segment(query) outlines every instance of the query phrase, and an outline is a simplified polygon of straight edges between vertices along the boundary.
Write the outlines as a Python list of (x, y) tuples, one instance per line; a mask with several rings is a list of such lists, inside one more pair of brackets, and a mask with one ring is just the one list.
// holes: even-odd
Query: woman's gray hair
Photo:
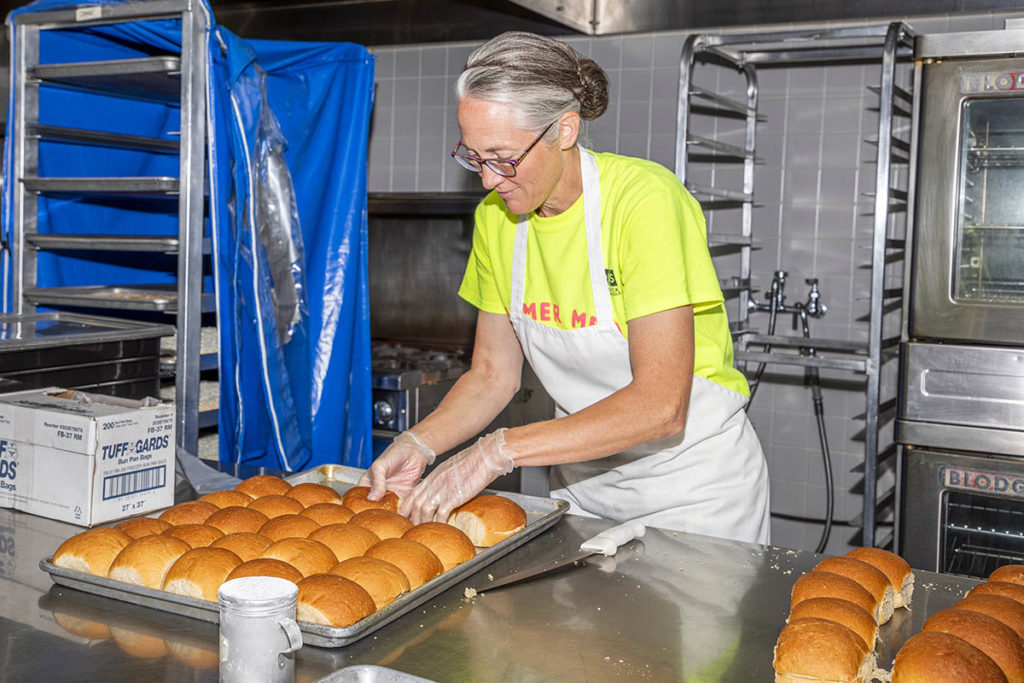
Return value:
[(517, 124), (525, 129), (540, 131), (566, 111), (578, 111), (582, 119), (595, 119), (604, 112), (608, 103), (608, 82), (606, 74), (594, 60), (580, 56), (572, 47), (558, 40), (526, 32), (506, 32), (495, 37), (472, 52), (463, 71), (456, 82), (456, 95), (459, 100), (468, 97), (510, 105), (520, 114)]

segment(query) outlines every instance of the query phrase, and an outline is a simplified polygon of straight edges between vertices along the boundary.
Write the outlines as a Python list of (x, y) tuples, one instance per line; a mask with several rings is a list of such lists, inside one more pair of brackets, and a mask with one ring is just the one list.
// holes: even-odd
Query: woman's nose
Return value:
[(505, 177), (496, 173), (486, 165), (482, 165), (480, 172), (479, 172), (482, 184), (485, 189), (490, 190), (494, 188), (503, 181)]

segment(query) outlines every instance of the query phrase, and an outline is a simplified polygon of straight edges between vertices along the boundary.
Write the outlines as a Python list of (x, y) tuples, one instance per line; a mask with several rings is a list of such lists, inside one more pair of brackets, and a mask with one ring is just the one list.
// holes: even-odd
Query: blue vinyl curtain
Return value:
[[(221, 461), (295, 471), (326, 462), (367, 467), (371, 458), (366, 213), (366, 149), (373, 89), (374, 59), (363, 47), (351, 44), (246, 41), (215, 25), (206, 36), (209, 64), (208, 115), (209, 202), (207, 233), (212, 236), (211, 272), (205, 278), (205, 290), (216, 291), (220, 368), (219, 449)], [(178, 127), (178, 106), (172, 102), (123, 98), (56, 87), (41, 87), (41, 123), (172, 139)], [(39, 232), (177, 235), (177, 198), (118, 201), (39, 197)], [(43, 63), (133, 58), (181, 52), (179, 20), (156, 20), (42, 32), (40, 55)], [(176, 280), (172, 259), (159, 255), (126, 259), (119, 254), (84, 257), (39, 253), (39, 286), (169, 284)], [(41, 141), (40, 176), (178, 176), (176, 154)], [(11, 182), (3, 183), (3, 232), (8, 241), (12, 236)], [(74, 7), (79, 3), (62, 0), (39, 0), (16, 12)], [(4, 178), (12, 175), (11, 129), (4, 148)], [(14, 87), (7, 121), (13, 121)], [(204, 2), (196, 10), (210, 12)], [(12, 44), (12, 65), (18, 51)]]

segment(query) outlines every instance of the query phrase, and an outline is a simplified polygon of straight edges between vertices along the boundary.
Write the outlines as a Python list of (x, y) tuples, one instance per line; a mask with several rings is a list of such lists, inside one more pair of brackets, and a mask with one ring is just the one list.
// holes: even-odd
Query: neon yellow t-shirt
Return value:
[[(743, 394), (750, 395), (745, 377), (733, 367), (733, 348), (721, 291), (708, 250), (705, 221), (698, 202), (685, 190), (676, 176), (655, 162), (607, 153), (595, 153), (600, 179), (601, 201), (602, 249), (615, 322), (623, 335), (628, 335), (627, 323), (632, 319), (690, 304), (694, 312), (695, 350), (695, 374)], [(548, 218), (530, 214), (523, 312), (535, 320), (564, 330), (594, 325), (594, 301), (589, 278), (582, 196), (565, 212)], [(503, 200), (493, 191), (476, 208), (472, 251), (458, 295), (485, 312), (507, 315), (511, 298), (512, 259), (517, 216), (508, 212)]]

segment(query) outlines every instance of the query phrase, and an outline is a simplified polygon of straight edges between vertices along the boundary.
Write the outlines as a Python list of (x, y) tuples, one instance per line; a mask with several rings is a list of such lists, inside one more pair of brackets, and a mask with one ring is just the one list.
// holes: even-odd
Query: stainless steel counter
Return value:
[[(644, 538), (625, 547), (616, 558), (600, 558), (600, 566), (580, 567), (467, 599), (462, 585), (358, 642), (343, 649), (302, 648), (296, 659), (296, 681), (313, 681), (347, 665), (375, 664), (438, 681), (598, 680), (681, 680), (771, 681), (773, 645), (788, 614), (791, 584), (821, 558), (812, 553), (758, 546), (650, 529)], [(37, 564), (79, 528), (7, 510), (0, 511), (0, 681), (90, 681), (94, 680), (217, 681), (217, 626), (55, 586)], [(897, 649), (931, 614), (952, 604), (977, 581), (919, 571), (912, 610), (900, 610), (882, 630), (879, 664), (888, 668)], [(487, 574), (497, 577), (528, 564), (574, 551), (585, 538), (610, 525), (602, 521), (568, 516), (549, 531), (481, 572), (469, 585), (487, 584)]]

